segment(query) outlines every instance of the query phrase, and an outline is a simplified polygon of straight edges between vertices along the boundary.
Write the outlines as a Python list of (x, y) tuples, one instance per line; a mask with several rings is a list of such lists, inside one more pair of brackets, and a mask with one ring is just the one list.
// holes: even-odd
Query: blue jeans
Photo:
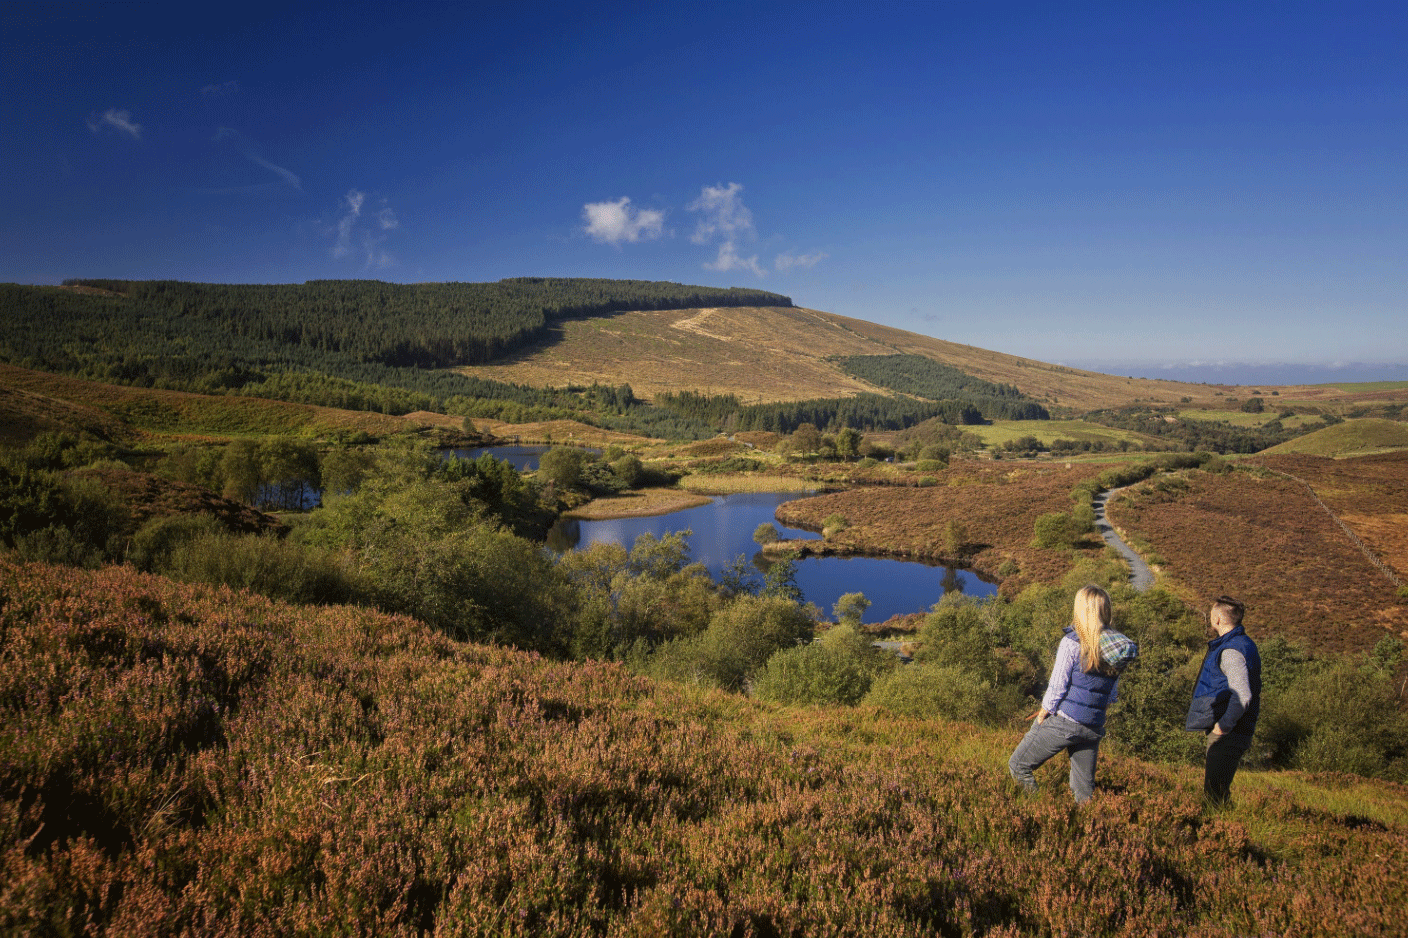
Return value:
[(1104, 735), (1104, 730), (1083, 725), (1059, 714), (1052, 714), (1043, 722), (1033, 724), (1010, 758), (1009, 767), (1012, 777), (1030, 793), (1035, 793), (1038, 789), (1033, 771), (1062, 751), (1070, 752), (1069, 784), (1076, 801), (1083, 804), (1093, 794), (1094, 774), (1100, 742)]

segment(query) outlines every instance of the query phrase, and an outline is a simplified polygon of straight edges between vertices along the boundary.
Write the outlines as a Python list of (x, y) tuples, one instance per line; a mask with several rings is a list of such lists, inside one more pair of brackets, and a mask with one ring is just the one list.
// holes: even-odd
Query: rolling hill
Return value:
[(1408, 448), (1408, 424), (1392, 420), (1373, 418), (1361, 418), (1320, 429), (1263, 451), (1269, 455), (1308, 455), (1340, 458), (1373, 454)]

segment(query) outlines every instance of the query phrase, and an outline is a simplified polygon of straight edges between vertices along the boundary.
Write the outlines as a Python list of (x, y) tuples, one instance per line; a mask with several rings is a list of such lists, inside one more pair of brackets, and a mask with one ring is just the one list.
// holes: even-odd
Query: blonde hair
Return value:
[(1080, 659), (1082, 671), (1088, 673), (1103, 669), (1100, 656), (1099, 639), (1101, 631), (1111, 624), (1111, 602), (1108, 593), (1099, 587), (1092, 584), (1081, 588), (1074, 597), (1073, 626), (1081, 646)]

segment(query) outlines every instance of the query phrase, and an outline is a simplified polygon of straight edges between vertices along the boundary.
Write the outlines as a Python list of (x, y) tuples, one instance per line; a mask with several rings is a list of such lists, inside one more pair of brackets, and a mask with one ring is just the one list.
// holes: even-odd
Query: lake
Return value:
[[(629, 548), (640, 534), (649, 533), (657, 537), (689, 529), (692, 559), (703, 563), (716, 578), (740, 554), (751, 560), (755, 570), (767, 566), (752, 535), (760, 524), (773, 522), (784, 539), (820, 539), (819, 535), (779, 523), (774, 516), (777, 505), (804, 496), (794, 493), (744, 493), (715, 497), (713, 503), (660, 516), (592, 521), (564, 519), (548, 534), (548, 545), (557, 552), (598, 543), (616, 543)], [(946, 593), (956, 591), (979, 597), (995, 594), (997, 587), (970, 571), (910, 561), (864, 557), (811, 557), (797, 562), (796, 580), (805, 597), (829, 615), (833, 604), (845, 593), (862, 592), (872, 603), (863, 620), (868, 623), (882, 622), (894, 615), (926, 611)]]

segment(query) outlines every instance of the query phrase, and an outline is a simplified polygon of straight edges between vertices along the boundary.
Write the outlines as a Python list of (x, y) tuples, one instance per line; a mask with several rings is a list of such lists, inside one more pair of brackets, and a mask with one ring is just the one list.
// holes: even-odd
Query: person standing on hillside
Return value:
[(1241, 623), (1246, 608), (1237, 600), (1223, 594), (1213, 601), (1209, 614), (1209, 625), (1216, 635), (1210, 642), (1199, 675), (1185, 725), (1186, 730), (1207, 732), (1204, 791), (1207, 803), (1220, 806), (1229, 800), (1231, 783), (1244, 754), (1249, 749), (1259, 714), (1261, 695), (1261, 661), (1257, 646), (1245, 632)]
[(1043, 700), (1035, 721), (1009, 759), (1010, 774), (1030, 794), (1039, 789), (1032, 772), (1058, 753), (1066, 750), (1070, 757), (1069, 785), (1078, 804), (1092, 797), (1099, 744), (1105, 734), (1106, 709), (1117, 699), (1118, 677), (1123, 668), (1138, 655), (1135, 642), (1111, 628), (1111, 604), (1109, 595), (1100, 587), (1089, 584), (1078, 591), (1074, 600), (1073, 625), (1065, 628)]

